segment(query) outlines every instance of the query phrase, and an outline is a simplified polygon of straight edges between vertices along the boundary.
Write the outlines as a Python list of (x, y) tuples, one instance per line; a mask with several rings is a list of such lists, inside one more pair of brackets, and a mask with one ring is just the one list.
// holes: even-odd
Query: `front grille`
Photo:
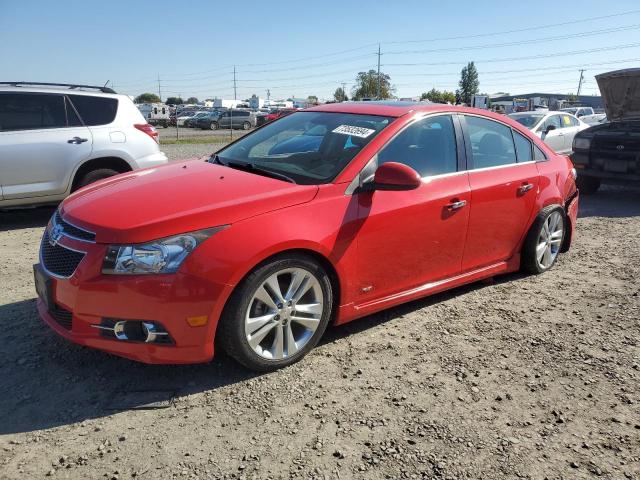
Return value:
[(54, 320), (61, 326), (67, 330), (72, 330), (72, 312), (65, 309), (56, 304), (55, 304), (49, 311), (49, 313)]
[(84, 257), (85, 253), (73, 251), (58, 244), (54, 246), (49, 243), (49, 232), (45, 231), (42, 241), (41, 248), (41, 252), (42, 262), (47, 271), (55, 275), (62, 277), (70, 277), (75, 271), (78, 265)]
[(95, 233), (89, 232), (73, 225), (65, 221), (60, 214), (57, 209), (54, 215), (54, 223), (62, 226), (66, 235), (73, 237), (77, 239), (84, 240), (90, 242), (95, 242)]

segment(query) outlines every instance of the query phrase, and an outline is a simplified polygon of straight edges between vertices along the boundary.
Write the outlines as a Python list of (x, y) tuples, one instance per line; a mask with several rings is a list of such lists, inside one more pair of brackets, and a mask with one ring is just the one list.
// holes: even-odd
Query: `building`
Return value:
[(604, 109), (604, 103), (601, 96), (595, 96), (581, 95), (577, 97), (574, 95), (554, 93), (527, 93), (516, 95), (507, 95), (491, 96), (491, 107), (500, 106), (504, 107), (505, 113), (509, 113), (519, 106), (521, 107), (527, 103), (527, 109), (532, 109), (537, 106), (542, 107), (547, 107), (553, 110), (563, 108), (563, 104), (566, 104), (570, 96), (578, 100), (570, 104), (591, 107), (595, 109)]
[(213, 101), (213, 107), (216, 108), (235, 108), (240, 104), (245, 103), (241, 100), (231, 100), (215, 98)]

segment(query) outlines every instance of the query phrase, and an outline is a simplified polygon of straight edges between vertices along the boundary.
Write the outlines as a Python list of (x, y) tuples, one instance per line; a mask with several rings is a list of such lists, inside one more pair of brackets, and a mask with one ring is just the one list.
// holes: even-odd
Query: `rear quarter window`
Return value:
[(85, 125), (92, 126), (106, 125), (113, 122), (117, 112), (118, 104), (118, 100), (114, 98), (104, 97), (97, 97), (81, 95), (68, 95), (68, 96), (78, 112)]

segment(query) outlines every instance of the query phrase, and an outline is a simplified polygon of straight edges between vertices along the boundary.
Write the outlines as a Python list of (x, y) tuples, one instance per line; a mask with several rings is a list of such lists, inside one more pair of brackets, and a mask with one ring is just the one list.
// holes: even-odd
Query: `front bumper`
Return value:
[[(223, 302), (232, 287), (225, 284), (217, 284), (205, 278), (185, 273), (158, 275), (103, 275), (100, 270), (107, 246), (62, 237), (59, 242), (60, 246), (82, 251), (86, 253), (71, 276), (67, 278), (57, 276), (48, 271), (42, 263), (36, 267), (43, 271), (50, 285), (48, 299), (39, 298), (37, 302), (38, 312), (43, 321), (61, 336), (72, 342), (145, 363), (172, 364), (203, 363), (211, 360), (214, 354), (214, 335)], [(159, 323), (166, 329), (173, 340), (173, 344), (157, 344), (111, 338), (95, 325), (101, 325), (105, 319), (147, 321)], [(206, 325), (191, 327), (186, 318), (207, 316)]]

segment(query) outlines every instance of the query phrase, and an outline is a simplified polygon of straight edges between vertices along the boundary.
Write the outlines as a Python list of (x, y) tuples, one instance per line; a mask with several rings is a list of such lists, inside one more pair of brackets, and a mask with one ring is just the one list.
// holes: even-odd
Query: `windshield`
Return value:
[(242, 162), (285, 175), (300, 184), (319, 184), (331, 182), (371, 140), (392, 121), (392, 118), (380, 116), (322, 112), (298, 112), (286, 116), (257, 130), (253, 133), (244, 137), (218, 153), (218, 159), (223, 163)]
[(513, 114), (509, 115), (509, 117), (526, 127), (530, 129), (534, 128), (544, 116), (544, 114), (533, 114), (527, 113), (529, 114)]

